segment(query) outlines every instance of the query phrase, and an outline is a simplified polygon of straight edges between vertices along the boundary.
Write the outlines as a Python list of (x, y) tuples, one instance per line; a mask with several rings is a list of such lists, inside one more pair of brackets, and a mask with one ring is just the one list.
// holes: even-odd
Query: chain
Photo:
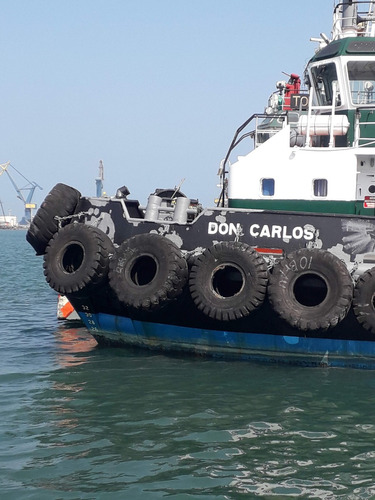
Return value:
[(85, 215), (88, 215), (88, 212), (80, 212), (75, 214), (59, 217), (61, 216), (54, 216), (54, 219), (58, 221), (59, 229), (61, 229), (62, 225), (63, 222), (69, 220), (74, 219), (72, 218), (77, 218), (77, 219)]

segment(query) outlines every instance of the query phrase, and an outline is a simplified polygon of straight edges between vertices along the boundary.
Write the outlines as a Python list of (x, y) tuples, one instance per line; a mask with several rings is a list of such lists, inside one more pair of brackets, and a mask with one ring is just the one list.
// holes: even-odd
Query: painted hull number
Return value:
[(311, 266), (313, 257), (311, 255), (309, 258), (305, 256), (303, 256), (298, 260), (300, 261), (296, 261), (294, 258), (286, 267), (289, 269), (295, 272), (305, 271), (311, 269)]

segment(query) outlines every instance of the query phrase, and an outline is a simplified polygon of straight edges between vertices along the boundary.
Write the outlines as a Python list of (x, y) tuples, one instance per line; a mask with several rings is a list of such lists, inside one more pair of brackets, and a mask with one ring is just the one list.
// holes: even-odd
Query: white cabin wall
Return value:
[[(354, 149), (306, 148), (290, 147), (290, 127), (288, 125), (260, 146), (245, 156), (239, 157), (237, 161), (230, 166), (228, 191), (229, 199), (273, 199), (338, 200), (351, 201), (356, 199), (356, 173), (357, 163)], [(328, 179), (328, 197), (314, 197), (313, 190), (313, 179)], [(273, 197), (261, 195), (261, 182), (262, 178), (275, 178), (275, 194)]]
[(357, 198), (362, 199), (366, 196), (374, 196), (375, 194), (374, 190), (375, 186), (375, 156), (370, 153), (366, 155), (363, 152), (367, 151), (362, 149), (361, 154), (357, 158), (358, 165), (357, 182)]

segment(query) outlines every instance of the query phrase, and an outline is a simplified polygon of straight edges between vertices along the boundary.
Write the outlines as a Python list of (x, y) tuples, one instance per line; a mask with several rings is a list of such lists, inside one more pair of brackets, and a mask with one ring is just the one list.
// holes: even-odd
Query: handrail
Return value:
[[(361, 137), (361, 126), (371, 125), (375, 125), (375, 122), (363, 121), (362, 123), (360, 120), (361, 114), (361, 110), (375, 111), (375, 106), (371, 107), (367, 106), (361, 106), (356, 108), (355, 119), (354, 130), (354, 134), (353, 147), (362, 147), (366, 145), (373, 144), (375, 138), (371, 137)], [(360, 141), (366, 141), (366, 144), (360, 145)]]
[(234, 148), (245, 138), (257, 133), (257, 125), (256, 129), (244, 134), (238, 138), (239, 134), (255, 119), (258, 120), (258, 118), (280, 118), (284, 121), (287, 117), (286, 113), (281, 114), (277, 114), (255, 113), (242, 124), (236, 131), (232, 141), (230, 145), (226, 155), (222, 163), (220, 176), (222, 185), (222, 189), (216, 206), (224, 206), (225, 200), (226, 176), (228, 172), (226, 168), (229, 157)]

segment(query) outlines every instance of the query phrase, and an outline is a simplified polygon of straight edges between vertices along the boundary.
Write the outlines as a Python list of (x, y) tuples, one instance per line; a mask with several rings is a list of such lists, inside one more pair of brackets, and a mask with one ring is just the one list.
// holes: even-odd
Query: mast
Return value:
[(362, 0), (344, 0), (335, 6), (334, 12), (332, 38), (335, 40), (341, 38), (365, 36), (375, 37), (374, 23), (375, 19), (374, 10), (374, 0), (371, 0), (367, 2)]
[(357, 36), (357, 5), (351, 0), (344, 0), (343, 4), (342, 17), (342, 36), (345, 37), (353, 36)]

